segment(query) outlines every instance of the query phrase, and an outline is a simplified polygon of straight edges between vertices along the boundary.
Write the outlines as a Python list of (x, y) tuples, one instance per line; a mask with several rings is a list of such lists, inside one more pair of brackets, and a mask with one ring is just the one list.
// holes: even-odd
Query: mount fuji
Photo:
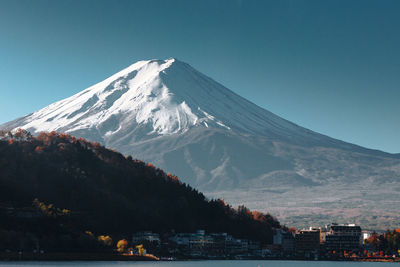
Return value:
[(103, 81), (63, 100), (54, 103), (38, 111), (0, 126), (1, 129), (12, 130), (23, 128), (34, 134), (44, 131), (64, 132), (98, 142), (110, 148), (115, 148), (124, 154), (152, 163), (168, 172), (175, 174), (183, 181), (201, 190), (209, 197), (223, 198), (233, 205), (244, 204), (250, 208), (269, 212), (277, 217), (284, 223), (300, 227), (312, 224), (316, 225), (331, 222), (355, 222), (372, 229), (379, 229), (395, 226), (400, 217), (400, 155), (364, 148), (322, 135), (292, 123), (250, 102), (183, 62), (173, 58), (165, 60), (153, 60), (139, 61)]

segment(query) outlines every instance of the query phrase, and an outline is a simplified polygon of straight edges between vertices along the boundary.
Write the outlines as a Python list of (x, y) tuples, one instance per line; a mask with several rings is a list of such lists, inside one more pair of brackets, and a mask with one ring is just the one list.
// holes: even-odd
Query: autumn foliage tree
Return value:
[(70, 210), (66, 209), (61, 209), (54, 206), (54, 204), (45, 204), (44, 202), (40, 202), (36, 197), (33, 201), (32, 205), (41, 211), (41, 212), (47, 216), (54, 217), (70, 215)]
[(389, 230), (382, 234), (372, 233), (368, 239), (366, 240), (366, 244), (368, 244), (372, 246), (375, 251), (381, 251), (387, 253), (385, 254), (390, 254), (398, 252), (400, 248), (400, 233), (399, 229), (395, 229), (391, 231)]
[(118, 241), (117, 244), (117, 250), (119, 253), (123, 253), (126, 252), (126, 251), (128, 247), (128, 241), (126, 239), (122, 239)]

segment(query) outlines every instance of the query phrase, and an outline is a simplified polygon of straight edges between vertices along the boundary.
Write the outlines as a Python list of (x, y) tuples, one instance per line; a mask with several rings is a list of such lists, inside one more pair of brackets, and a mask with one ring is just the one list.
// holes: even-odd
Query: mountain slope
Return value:
[[(248, 101), (184, 63), (175, 59), (142, 61), (138, 62), (105, 80), (73, 96), (50, 105), (32, 114), (3, 125), (3, 129), (24, 128), (35, 134), (41, 131), (56, 131), (65, 132), (99, 142), (109, 147), (116, 148), (123, 153), (153, 163), (169, 172), (176, 174), (184, 181), (202, 190), (209, 196), (224, 197), (234, 204), (245, 203), (250, 207), (266, 210), (277, 207), (275, 212), (288, 223), (299, 224), (298, 216), (317, 218), (321, 213), (327, 215), (323, 222), (328, 222), (333, 218), (344, 221), (353, 220), (375, 227), (383, 224), (374, 225), (372, 215), (365, 213), (373, 208), (384, 224), (391, 223), (398, 210), (385, 204), (399, 196), (395, 189), (399, 187), (400, 167), (399, 156), (356, 146), (314, 132), (287, 121)], [(340, 215), (336, 214), (344, 207), (352, 207), (351, 213)], [(388, 198), (382, 198), (382, 188), (387, 188)], [(295, 217), (287, 215), (295, 211)]]

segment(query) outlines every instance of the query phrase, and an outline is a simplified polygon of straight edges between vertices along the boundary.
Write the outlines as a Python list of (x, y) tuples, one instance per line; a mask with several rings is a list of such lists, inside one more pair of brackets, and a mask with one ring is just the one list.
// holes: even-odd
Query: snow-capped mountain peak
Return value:
[(99, 140), (109, 137), (121, 131), (140, 132), (141, 137), (136, 136), (135, 140), (146, 139), (150, 136), (161, 135), (166, 135), (185, 132), (192, 127), (207, 127), (223, 128), (229, 130), (233, 128), (245, 132), (252, 133), (290, 136), (295, 135), (306, 136), (311, 133), (307, 130), (297, 126), (249, 102), (213, 80), (197, 71), (187, 64), (174, 58), (164, 60), (149, 60), (137, 62), (101, 82), (82, 91), (68, 98), (50, 105), (26, 117), (18, 127), (22, 127), (31, 131), (36, 132), (53, 130), (73, 133), (84, 130), (89, 130)]
[[(183, 132), (192, 126), (202, 123), (206, 124), (216, 119), (202, 111), (200, 107), (194, 107), (194, 111), (177, 92), (170, 89), (163, 80), (166, 76), (165, 71), (173, 65), (177, 68), (184, 68), (185, 64), (173, 58), (166, 60), (150, 60), (137, 62), (97, 84), (82, 91), (66, 99), (57, 102), (32, 114), (23, 127), (34, 132), (54, 130), (59, 131), (73, 132), (84, 129), (106, 129), (105, 135), (109, 136), (117, 132), (127, 125), (135, 127), (146, 125), (149, 135), (155, 134), (162, 135)], [(222, 126), (221, 122), (215, 121)], [(117, 123), (119, 127), (114, 127)]]

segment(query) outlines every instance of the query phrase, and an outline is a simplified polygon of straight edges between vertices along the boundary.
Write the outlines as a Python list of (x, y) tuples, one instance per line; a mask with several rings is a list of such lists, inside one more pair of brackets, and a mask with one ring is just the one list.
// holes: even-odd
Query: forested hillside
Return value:
[(259, 240), (265, 243), (272, 242), (272, 227), (280, 227), (279, 222), (269, 215), (250, 211), (244, 206), (234, 209), (220, 200), (207, 200), (202, 193), (179, 181), (176, 176), (168, 174), (152, 165), (133, 159), (94, 143), (65, 134), (53, 132), (40, 134), (35, 138), (22, 129), (15, 133), (5, 132), (0, 133), (0, 248), (32, 247), (38, 244), (53, 250), (80, 249), (98, 246), (98, 236), (110, 236), (115, 240), (122, 237), (130, 238), (132, 233), (143, 230), (150, 230), (154, 232), (163, 233), (173, 230), (177, 232), (188, 232), (203, 228), (208, 232), (227, 232), (237, 237)]

